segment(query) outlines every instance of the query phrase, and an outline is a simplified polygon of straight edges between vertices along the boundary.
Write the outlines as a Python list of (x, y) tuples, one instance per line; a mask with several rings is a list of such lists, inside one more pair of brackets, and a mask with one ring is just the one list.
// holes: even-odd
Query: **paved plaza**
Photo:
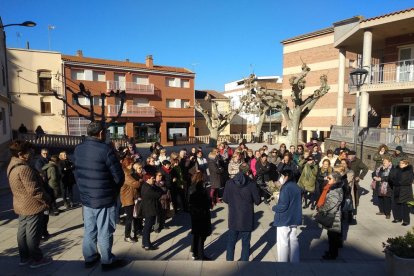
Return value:
[[(372, 194), (369, 187), (370, 179), (370, 173), (361, 185), (364, 189), (357, 218), (358, 224), (345, 227), (344, 238), (344, 248), (340, 249), (339, 258), (335, 261), (321, 261), (321, 257), (328, 246), (326, 231), (321, 229), (311, 219), (312, 210), (308, 209), (304, 211), (303, 224), (299, 231), (301, 263), (296, 265), (276, 263), (276, 228), (272, 227), (273, 215), (270, 205), (261, 204), (255, 208), (255, 220), (256, 228), (252, 234), (250, 262), (225, 262), (227, 221), (227, 205), (223, 203), (217, 205), (212, 211), (213, 234), (206, 240), (206, 254), (215, 260), (210, 262), (192, 261), (190, 251), (191, 236), (190, 231), (190, 216), (186, 213), (180, 213), (167, 223), (168, 228), (158, 234), (153, 232), (150, 237), (160, 249), (153, 251), (146, 251), (141, 248), (141, 240), (136, 244), (127, 243), (123, 241), (124, 226), (118, 225), (114, 238), (113, 252), (118, 256), (130, 259), (132, 262), (126, 267), (106, 274), (126, 275), (130, 272), (146, 275), (279, 275), (386, 275), (384, 256), (381, 243), (389, 237), (403, 234), (411, 228), (392, 223), (383, 216), (376, 216), (377, 207), (372, 204)], [(49, 228), (52, 237), (41, 245), (44, 253), (53, 257), (54, 263), (48, 266), (34, 270), (27, 267), (20, 267), (16, 240), (17, 220), (12, 208), (11, 192), (3, 191), (0, 197), (0, 275), (98, 275), (102, 273), (99, 265), (87, 270), (83, 267), (82, 246), (83, 225), (81, 207), (66, 210), (62, 206), (60, 216), (50, 217)], [(239, 241), (236, 247), (235, 261), (240, 257), (241, 245)]]

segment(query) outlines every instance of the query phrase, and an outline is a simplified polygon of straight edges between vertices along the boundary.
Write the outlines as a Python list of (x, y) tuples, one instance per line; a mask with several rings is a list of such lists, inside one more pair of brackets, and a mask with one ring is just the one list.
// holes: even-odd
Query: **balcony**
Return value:
[(156, 95), (155, 93), (154, 84), (138, 84), (133, 82), (115, 81), (107, 81), (107, 92), (111, 91), (124, 90), (127, 94), (146, 95)]
[(395, 90), (414, 89), (414, 59), (410, 59), (408, 60), (400, 60), (395, 62), (387, 63), (383, 63), (372, 65), (371, 72), (371, 78), (367, 80), (369, 81), (364, 90), (368, 92), (382, 91), (387, 90)]
[[(121, 117), (147, 117), (151, 118), (160, 116), (161, 114), (158, 110), (151, 106), (142, 106), (128, 105), (124, 105), (123, 111), (122, 112)], [(107, 108), (107, 116), (109, 117), (113, 117), (117, 116), (118, 113), (120, 108), (120, 105), (108, 105)]]

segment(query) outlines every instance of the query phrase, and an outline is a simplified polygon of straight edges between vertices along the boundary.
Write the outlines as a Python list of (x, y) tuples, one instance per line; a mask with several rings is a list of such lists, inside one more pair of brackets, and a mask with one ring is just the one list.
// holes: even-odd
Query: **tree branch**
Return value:
[(302, 110), (300, 118), (300, 122), (307, 116), (315, 105), (318, 100), (326, 94), (327, 94), (330, 89), (330, 87), (327, 83), (327, 76), (323, 74), (320, 78), (320, 80), (321, 84), (319, 89), (315, 90), (313, 94), (308, 97), (303, 103), (301, 106), (301, 110)]
[(300, 74), (296, 76), (292, 76), (289, 80), (289, 82), (292, 88), (291, 98), (295, 106), (298, 106), (302, 104), (302, 91), (305, 87), (306, 82), (305, 78), (310, 70), (310, 68), (305, 64), (307, 63), (303, 63), (301, 69), (302, 67), (302, 70)]

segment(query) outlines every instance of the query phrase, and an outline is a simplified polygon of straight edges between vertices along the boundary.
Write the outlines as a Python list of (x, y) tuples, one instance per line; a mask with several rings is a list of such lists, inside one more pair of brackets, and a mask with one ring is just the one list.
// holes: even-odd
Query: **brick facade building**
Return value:
[[(147, 56), (145, 63), (136, 63), (128, 61), (117, 61), (83, 57), (82, 51), (78, 51), (77, 56), (62, 55), (66, 86), (66, 95), (68, 103), (75, 104), (71, 91), (79, 91), (78, 83), (83, 83), (88, 90), (94, 95), (93, 102), (96, 110), (100, 110), (100, 94), (103, 92), (107, 93), (111, 91), (126, 90), (126, 100), (122, 114), (109, 128), (112, 137), (128, 136), (134, 138), (136, 142), (147, 142), (159, 140), (163, 144), (171, 143), (174, 134), (182, 136), (194, 136), (194, 73), (184, 68), (154, 65), (152, 56)], [(72, 109), (67, 109), (68, 129), (69, 135), (84, 135), (86, 131), (87, 120), (78, 116)], [(111, 97), (106, 100), (105, 107), (105, 113), (107, 117), (117, 116), (120, 105), (119, 99)], [(89, 105), (88, 99), (78, 99), (81, 105)], [(75, 105), (75, 109), (86, 114), (81, 107)]]

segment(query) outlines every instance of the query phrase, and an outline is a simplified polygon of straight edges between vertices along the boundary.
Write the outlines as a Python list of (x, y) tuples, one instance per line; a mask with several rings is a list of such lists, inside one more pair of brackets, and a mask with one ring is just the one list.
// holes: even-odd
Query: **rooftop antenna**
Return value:
[(48, 25), (48, 36), (49, 50), (51, 50), (51, 30), (54, 30), (55, 28), (56, 27), (52, 25)]
[(254, 74), (254, 64), (250, 64), (250, 66), (252, 74)]

